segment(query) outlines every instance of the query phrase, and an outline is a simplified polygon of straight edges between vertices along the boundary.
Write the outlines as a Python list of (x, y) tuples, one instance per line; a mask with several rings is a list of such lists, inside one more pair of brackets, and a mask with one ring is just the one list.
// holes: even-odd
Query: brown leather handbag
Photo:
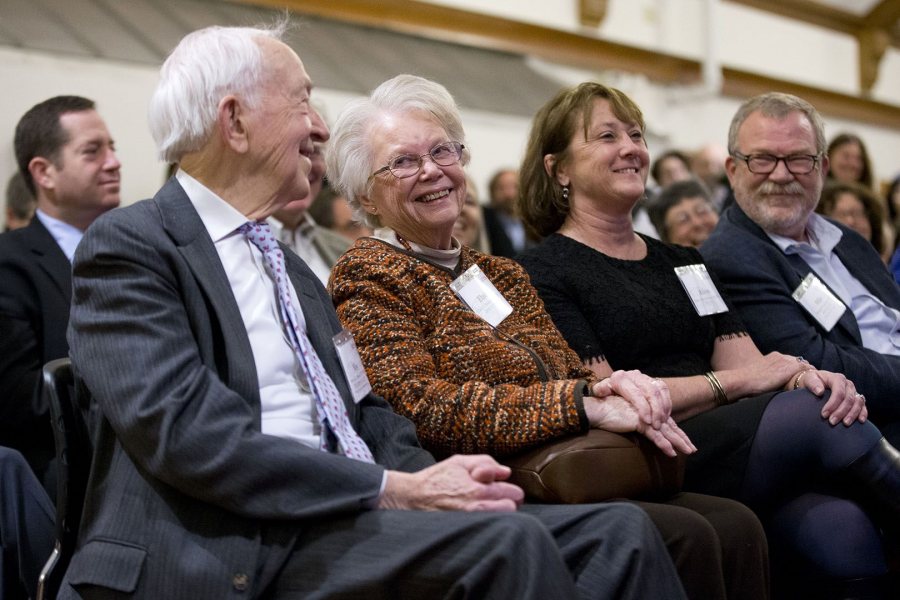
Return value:
[(562, 438), (506, 458), (501, 461), (512, 469), (510, 481), (522, 487), (528, 500), (543, 503), (591, 503), (617, 498), (642, 499), (659, 499), (668, 497), (680, 491), (684, 478), (685, 461), (683, 456), (672, 458), (665, 455), (649, 440), (637, 433), (621, 434), (594, 429), (584, 434)]

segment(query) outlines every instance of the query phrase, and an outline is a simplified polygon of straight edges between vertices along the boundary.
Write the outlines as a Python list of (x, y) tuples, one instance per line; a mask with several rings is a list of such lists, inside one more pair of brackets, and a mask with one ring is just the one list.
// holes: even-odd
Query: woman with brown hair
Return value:
[(637, 369), (666, 381), (672, 397), (672, 415), (698, 446), (698, 452), (688, 457), (686, 486), (691, 490), (739, 499), (755, 510), (767, 526), (776, 548), (789, 548), (820, 575), (834, 579), (880, 578), (887, 571), (879, 530), (870, 512), (848, 497), (859, 484), (886, 509), (889, 521), (900, 519), (900, 456), (868, 420), (863, 398), (843, 375), (813, 369), (801, 359), (777, 353), (762, 356), (696, 249), (667, 245), (633, 231), (631, 209), (643, 195), (649, 161), (642, 112), (624, 92), (595, 83), (586, 83), (560, 92), (537, 113), (521, 170), (520, 211), (524, 220), (545, 241), (520, 257), (553, 320), (572, 348), (597, 377), (606, 377), (616, 369)]
[(868, 188), (860, 184), (832, 180), (827, 183), (823, 189), (819, 203), (816, 208), (816, 212), (840, 222), (858, 233), (873, 245), (886, 263), (889, 259), (892, 249), (885, 241), (884, 230), (885, 221), (884, 208), (882, 204)]
[[(338, 316), (353, 336), (374, 391), (390, 402), (396, 411), (414, 421), (421, 444), (438, 456), (460, 453), (488, 453), (500, 458), (593, 429), (643, 434), (668, 455), (693, 453), (695, 447), (669, 417), (666, 386), (635, 371), (618, 371), (601, 380), (584, 367), (556, 330), (521, 267), (509, 259), (486, 255), (461, 245), (452, 233), (467, 191), (464, 167), (470, 156), (457, 106), (443, 85), (417, 77), (403, 74), (383, 83), (367, 98), (349, 105), (334, 124), (327, 172), (362, 217), (376, 229), (374, 237), (358, 240), (332, 270), (331, 290)], [(679, 494), (663, 502), (640, 502), (661, 532), (690, 598), (764, 598), (768, 596), (767, 549), (759, 522), (747, 508), (734, 501), (694, 494)]]

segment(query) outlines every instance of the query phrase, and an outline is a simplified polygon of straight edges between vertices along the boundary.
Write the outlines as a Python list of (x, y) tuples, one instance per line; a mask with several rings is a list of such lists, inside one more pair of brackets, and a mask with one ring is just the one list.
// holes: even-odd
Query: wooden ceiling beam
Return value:
[[(389, 3), (373, 0), (232, 0), (243, 3), (291, 10), (297, 14), (305, 14), (391, 30), (448, 42), (533, 56), (547, 60), (595, 71), (616, 70), (643, 74), (660, 84), (691, 84), (701, 81), (701, 63), (697, 61), (601, 40), (595, 37), (572, 33), (498, 17), (410, 0), (394, 0)], [(900, 130), (900, 107), (859, 97), (786, 81), (736, 69), (724, 68), (722, 93), (740, 99), (775, 90), (785, 91), (803, 97), (824, 113), (847, 119), (857, 120)], [(798, 5), (798, 0), (781, 0), (784, 4)], [(747, 4), (753, 0), (736, 0)]]
[(900, 0), (883, 0), (876, 5), (870, 11), (862, 20), (862, 25), (865, 27), (881, 28), (887, 30), (892, 29), (900, 19)]

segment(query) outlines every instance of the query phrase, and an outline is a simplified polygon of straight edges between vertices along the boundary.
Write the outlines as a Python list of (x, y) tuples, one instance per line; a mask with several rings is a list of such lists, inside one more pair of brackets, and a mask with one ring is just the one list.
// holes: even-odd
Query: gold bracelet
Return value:
[(795, 390), (800, 388), (801, 381), (803, 377), (810, 369), (802, 369), (796, 376), (794, 380), (793, 389)]
[(730, 402), (721, 384), (713, 371), (710, 371), (704, 374), (704, 376), (708, 382), (713, 393), (713, 398), (716, 405), (720, 406), (731, 403)]

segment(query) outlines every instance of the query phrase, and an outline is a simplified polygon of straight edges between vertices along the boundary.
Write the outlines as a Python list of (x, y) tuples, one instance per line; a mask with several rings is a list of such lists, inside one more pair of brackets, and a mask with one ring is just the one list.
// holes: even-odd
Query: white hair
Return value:
[[(360, 197), (368, 194), (369, 175), (375, 170), (372, 141), (370, 131), (378, 116), (387, 114), (400, 115), (408, 113), (421, 112), (431, 115), (447, 133), (450, 140), (465, 144), (465, 136), (458, 108), (453, 98), (444, 86), (428, 79), (411, 75), (399, 75), (378, 86), (369, 97), (350, 102), (338, 117), (332, 130), (326, 160), (328, 178), (333, 187), (345, 197), (353, 210), (355, 219), (377, 229), (381, 224), (377, 216), (366, 213), (360, 202)], [(464, 150), (461, 160), (464, 165), (469, 161), (469, 150)]]
[(207, 27), (186, 35), (168, 57), (161, 69), (159, 82), (150, 101), (148, 116), (150, 131), (157, 145), (159, 157), (169, 163), (178, 162), (187, 153), (201, 149), (212, 133), (220, 100), (230, 94), (241, 97), (251, 109), (257, 106), (259, 100), (260, 80), (263, 73), (262, 54), (258, 39), (268, 37), (281, 41), (289, 21), (283, 19), (269, 27)]

